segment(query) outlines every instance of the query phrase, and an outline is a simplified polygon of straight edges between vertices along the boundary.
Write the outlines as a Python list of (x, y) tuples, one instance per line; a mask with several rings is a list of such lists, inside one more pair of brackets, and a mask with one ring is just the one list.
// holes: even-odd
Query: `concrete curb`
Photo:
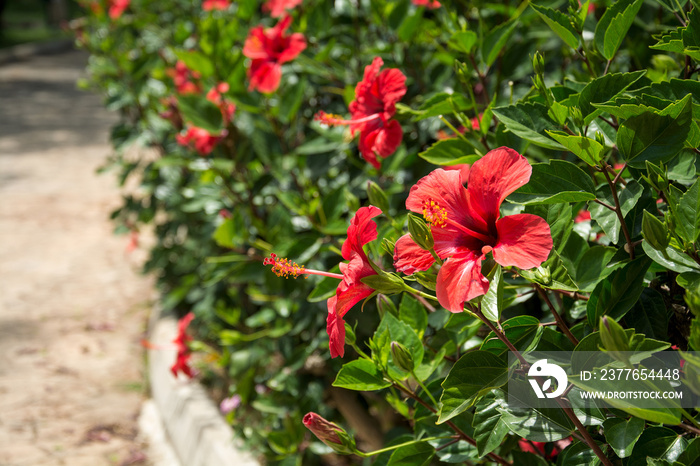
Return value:
[(74, 39), (57, 39), (46, 41), (16, 45), (5, 49), (0, 49), (0, 65), (17, 61), (25, 60), (36, 55), (61, 53), (74, 47)]
[[(202, 386), (194, 381), (173, 377), (169, 369), (175, 360), (176, 351), (172, 342), (177, 332), (177, 322), (172, 318), (160, 318), (153, 324), (149, 340), (157, 349), (148, 349), (148, 369), (152, 400), (145, 402), (141, 418), (142, 431), (151, 445), (151, 454), (156, 465), (169, 466), (261, 466), (252, 456), (239, 450), (235, 441), (233, 431), (223, 417)], [(180, 463), (174, 463), (176, 457)], [(162, 433), (157, 432), (160, 426)]]

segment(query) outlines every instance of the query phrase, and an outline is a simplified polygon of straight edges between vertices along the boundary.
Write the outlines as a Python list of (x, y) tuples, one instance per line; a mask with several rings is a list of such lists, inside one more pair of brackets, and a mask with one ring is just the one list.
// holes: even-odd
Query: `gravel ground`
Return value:
[(75, 80), (82, 75), (88, 56), (81, 52), (71, 51), (0, 66), (0, 466), (83, 465), (148, 465), (144, 446), (137, 437), (136, 419), (145, 394), (143, 349), (140, 344), (153, 295), (153, 281), (138, 274), (144, 251), (126, 252), (128, 238), (113, 236), (108, 214), (120, 203), (114, 176), (94, 173), (109, 154), (108, 134), (115, 117), (104, 110), (99, 97), (75, 89)]

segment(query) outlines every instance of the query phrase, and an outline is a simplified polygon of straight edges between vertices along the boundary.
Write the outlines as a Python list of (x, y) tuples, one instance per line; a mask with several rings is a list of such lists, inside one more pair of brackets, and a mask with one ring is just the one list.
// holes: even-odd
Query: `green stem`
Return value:
[(411, 374), (416, 380), (419, 385), (422, 389), (427, 395), (430, 399), (435, 407), (439, 409), (439, 405), (431, 393), (423, 383), (416, 375), (414, 371), (412, 369)]
[(439, 115), (439, 117), (443, 123), (449, 127), (455, 134), (455, 135), (461, 139), (466, 142), (475, 149), (477, 148), (460, 132), (442, 115)]
[(682, 414), (694, 427), (699, 428), (700, 428), (700, 424), (695, 419), (688, 411), (683, 408), (681, 408)]
[(456, 437), (453, 435), (448, 436), (433, 437), (427, 438), (405, 442), (401, 444), (395, 445), (381, 449), (369, 452), (363, 452), (357, 451), (356, 454), (361, 457), (367, 458), (373, 456), (386, 452), (395, 450), (402, 447), (431, 441), (438, 440), (446, 439)]

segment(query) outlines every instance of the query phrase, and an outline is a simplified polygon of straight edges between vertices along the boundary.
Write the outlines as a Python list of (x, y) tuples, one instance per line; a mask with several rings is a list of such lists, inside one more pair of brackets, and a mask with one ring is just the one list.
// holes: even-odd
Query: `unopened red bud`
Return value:
[(320, 440), (328, 446), (334, 449), (337, 453), (346, 454), (352, 454), (355, 450), (355, 445), (354, 441), (342, 428), (319, 415), (315, 413), (311, 412), (305, 415), (303, 419), (304, 425)]

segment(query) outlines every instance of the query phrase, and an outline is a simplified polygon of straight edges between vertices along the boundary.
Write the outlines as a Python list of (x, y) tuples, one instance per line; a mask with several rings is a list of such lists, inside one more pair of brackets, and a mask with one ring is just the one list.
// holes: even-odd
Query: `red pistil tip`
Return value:
[(434, 201), (431, 197), (423, 202), (423, 216), (427, 222), (431, 223), (433, 226), (438, 227), (444, 228), (446, 225), (447, 216), (447, 212), (445, 208), (440, 207), (439, 202)]
[(343, 119), (340, 115), (327, 113), (323, 111), (319, 111), (313, 119), (323, 124), (331, 126), (345, 123)]
[(271, 253), (270, 258), (266, 258), (262, 261), (264, 265), (272, 265), (272, 272), (276, 274), (279, 277), (290, 278), (288, 277), (296, 278), (300, 275), (305, 273), (304, 266), (300, 266), (286, 258), (278, 258), (276, 254)]

